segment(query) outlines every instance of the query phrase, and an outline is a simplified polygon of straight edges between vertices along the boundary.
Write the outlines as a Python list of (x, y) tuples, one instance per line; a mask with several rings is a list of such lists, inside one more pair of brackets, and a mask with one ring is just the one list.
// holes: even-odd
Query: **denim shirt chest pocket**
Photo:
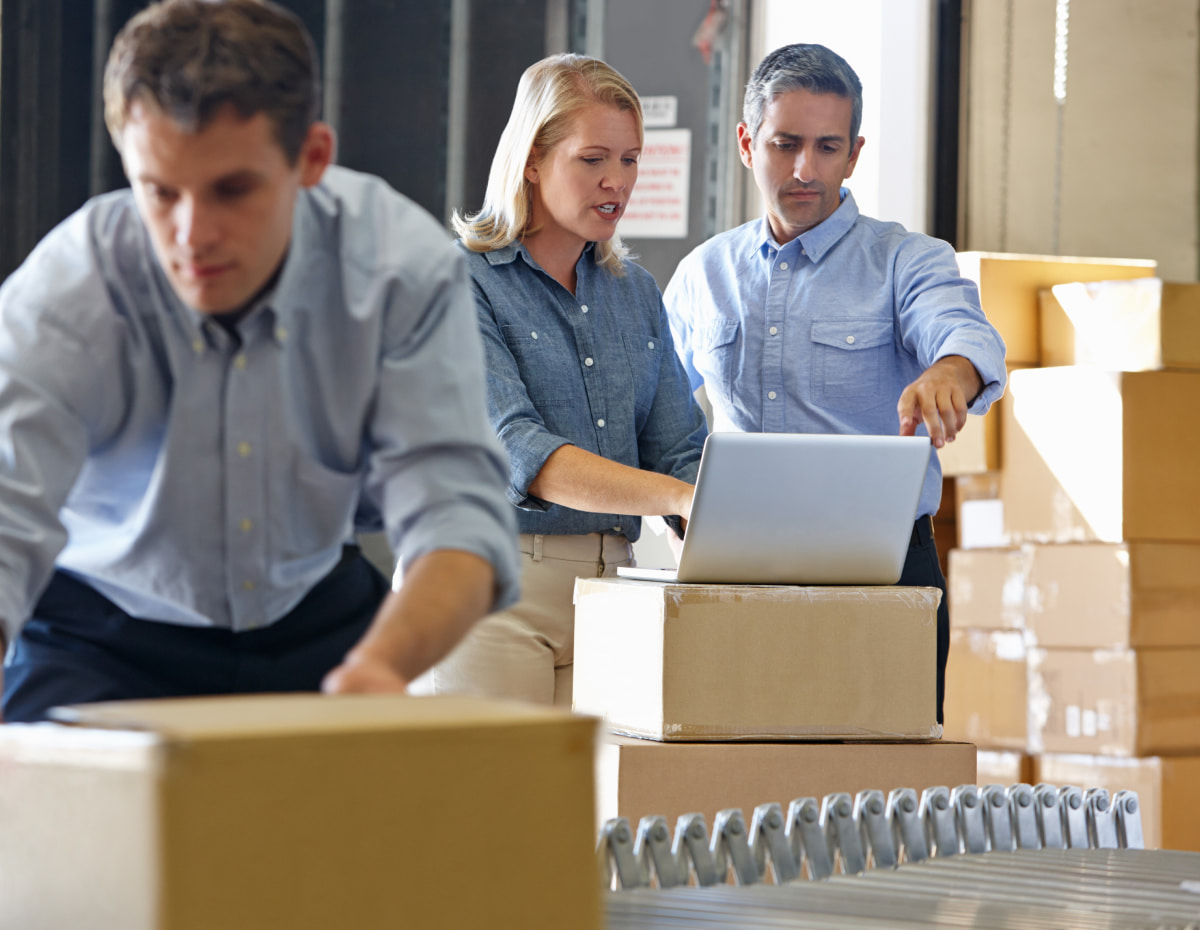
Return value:
[(573, 346), (570, 350), (564, 345), (558, 333), (539, 330), (533, 325), (501, 325), (501, 335), (515, 361), (529, 397), (536, 408), (569, 406), (577, 402), (582, 393)]
[(630, 384), (633, 388), (634, 407), (639, 419), (647, 415), (652, 407), (657, 391), (658, 378), (661, 365), (663, 346), (661, 338), (651, 334), (622, 332), (621, 335), (629, 371)]
[(894, 352), (892, 320), (875, 318), (853, 319), (813, 319), (811, 333), (812, 350), (811, 389), (814, 403), (832, 410), (853, 411), (873, 406), (888, 400), (890, 359)]

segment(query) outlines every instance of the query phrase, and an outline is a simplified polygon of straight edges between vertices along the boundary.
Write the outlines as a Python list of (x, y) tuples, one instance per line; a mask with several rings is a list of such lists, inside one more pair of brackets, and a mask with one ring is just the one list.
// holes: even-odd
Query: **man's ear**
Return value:
[(863, 136), (858, 136), (849, 158), (845, 178), (850, 178), (856, 166), (858, 158), (866, 141)]
[(319, 182), (326, 168), (333, 162), (336, 151), (336, 135), (329, 124), (316, 120), (310, 127), (301, 148), (298, 159), (300, 170), (300, 182), (303, 187), (311, 187)]
[(737, 137), (739, 154), (742, 162), (747, 168), (752, 168), (752, 150), (753, 142), (748, 127), (745, 122), (739, 122), (737, 126)]

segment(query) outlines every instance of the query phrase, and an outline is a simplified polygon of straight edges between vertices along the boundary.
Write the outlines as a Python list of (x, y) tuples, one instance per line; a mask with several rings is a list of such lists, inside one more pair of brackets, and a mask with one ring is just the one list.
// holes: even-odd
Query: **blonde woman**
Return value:
[(488, 368), (489, 415), (512, 463), (508, 497), (517, 510), (523, 565), (523, 599), (514, 607), (481, 621), (449, 657), (413, 685), (414, 692), (471, 691), (550, 704), (570, 705), (573, 661), (574, 578), (614, 575), (617, 566), (630, 564), (643, 515), (665, 515), (677, 530), (688, 517), (706, 426), (674, 349), (659, 290), (650, 274), (629, 260), (616, 231), (636, 181), (643, 136), (641, 107), (633, 87), (605, 62), (577, 55), (558, 55), (531, 65), (520, 81), (513, 110), (494, 157), (482, 211), (453, 219), (471, 272)]

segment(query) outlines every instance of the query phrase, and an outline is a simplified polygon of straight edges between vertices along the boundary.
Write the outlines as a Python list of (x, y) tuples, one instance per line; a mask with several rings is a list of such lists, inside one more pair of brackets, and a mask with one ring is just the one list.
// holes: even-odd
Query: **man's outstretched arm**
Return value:
[(475, 554), (457, 550), (434, 550), (405, 566), (403, 586), (387, 596), (366, 634), (322, 683), (326, 693), (386, 692), (404, 691), (406, 685), (445, 656), (476, 622), (491, 610), (495, 597), (495, 574), (490, 562)]

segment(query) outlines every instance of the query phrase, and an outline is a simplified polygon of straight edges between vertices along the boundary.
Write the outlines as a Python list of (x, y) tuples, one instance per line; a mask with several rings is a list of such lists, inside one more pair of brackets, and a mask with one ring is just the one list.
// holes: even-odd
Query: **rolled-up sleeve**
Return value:
[(435, 260), (391, 280), (387, 296), (387, 322), (376, 403), (369, 429), (372, 450), (366, 489), (381, 505), (390, 544), (401, 560), (410, 561), (432, 550), (451, 549), (473, 552), (491, 563), (497, 576), (495, 610), (511, 605), (519, 598), (519, 568), (514, 517), (504, 495), (509, 473), (506, 457), (488, 421), (485, 402), (484, 363), (473, 300), (464, 264), (449, 242)]
[(562, 446), (570, 444), (569, 440), (548, 430), (530, 398), (516, 360), (505, 342), (492, 306), (484, 290), (475, 283), (474, 288), (478, 325), (485, 355), (488, 384), (488, 412), (497, 434), (509, 456), (510, 473), (506, 491), (508, 500), (515, 506), (528, 510), (544, 511), (550, 509), (548, 503), (529, 495), (528, 489), (552, 453)]
[(904, 345), (925, 368), (948, 356), (961, 356), (971, 361), (983, 383), (983, 389), (968, 408), (971, 414), (984, 414), (1003, 393), (1007, 377), (1005, 362), (1006, 348), (1002, 338), (983, 313), (976, 284), (961, 276), (952, 248), (942, 241), (913, 239), (898, 250), (895, 269), (896, 305)]

